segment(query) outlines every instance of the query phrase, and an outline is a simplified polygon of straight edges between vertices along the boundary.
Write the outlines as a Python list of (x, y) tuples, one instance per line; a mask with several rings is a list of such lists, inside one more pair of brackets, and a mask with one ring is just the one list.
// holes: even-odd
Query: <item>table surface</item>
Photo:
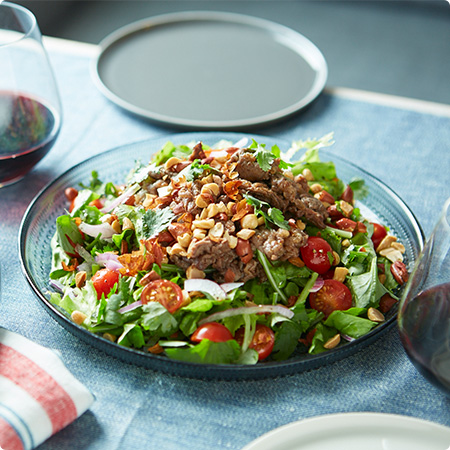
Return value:
[[(21, 272), (17, 242), (20, 221), (29, 203), (42, 187), (75, 164), (91, 156), (126, 143), (169, 135), (175, 131), (131, 117), (105, 99), (94, 86), (90, 73), (92, 61), (99, 49), (95, 46), (47, 38), (46, 43), (62, 97), (64, 115), (62, 131), (52, 151), (24, 180), (0, 191), (0, 254), (1, 276), (0, 325), (60, 352), (69, 370), (92, 391), (96, 398), (93, 407), (76, 421), (40, 446), (42, 450), (67, 448), (92, 449), (156, 448), (161, 449), (239, 449), (262, 434), (283, 425), (302, 419), (323, 414), (366, 411), (406, 415), (450, 426), (450, 401), (419, 375), (405, 355), (395, 327), (370, 346), (343, 360), (312, 371), (275, 379), (248, 381), (211, 381), (182, 378), (130, 365), (105, 354), (82, 342), (55, 322), (39, 304)], [(283, 122), (254, 132), (290, 141), (322, 136), (333, 130), (336, 142), (332, 151), (368, 171), (392, 188), (410, 207), (428, 237), (450, 190), (450, 106), (338, 88), (329, 88), (307, 110)]]

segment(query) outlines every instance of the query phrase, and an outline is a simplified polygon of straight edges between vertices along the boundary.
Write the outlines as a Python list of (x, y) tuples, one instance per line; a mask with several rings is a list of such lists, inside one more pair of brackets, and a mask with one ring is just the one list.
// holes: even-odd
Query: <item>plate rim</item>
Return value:
[(323, 429), (323, 424), (328, 425), (329, 422), (334, 423), (343, 421), (342, 425), (354, 429), (360, 425), (373, 427), (375, 429), (382, 425), (393, 427), (400, 425), (408, 427), (416, 425), (427, 426), (433, 431), (438, 431), (446, 433), (449, 438), (449, 446), (450, 444), (450, 427), (430, 420), (402, 414), (366, 411), (358, 412), (346, 412), (327, 414), (327, 413), (298, 420), (273, 429), (258, 437), (244, 446), (241, 450), (268, 450), (276, 447), (266, 447), (276, 442), (280, 444), (288, 443), (287, 433), (295, 434), (299, 433), (305, 428), (318, 426)]
[[(184, 133), (174, 133), (148, 138), (118, 146), (87, 158), (66, 170), (40, 190), (29, 204), (21, 220), (18, 235), (18, 246), (20, 263), (23, 275), (44, 308), (58, 323), (90, 345), (99, 348), (108, 354), (128, 363), (143, 365), (148, 368), (168, 373), (173, 373), (173, 368), (178, 367), (177, 372), (188, 378), (208, 378), (228, 380), (236, 380), (272, 378), (319, 368), (328, 363), (333, 363), (353, 354), (376, 340), (396, 323), (395, 314), (385, 322), (374, 328), (367, 334), (343, 346), (315, 355), (306, 355), (300, 359), (266, 362), (262, 364), (250, 365), (202, 364), (180, 361), (156, 354), (147, 354), (139, 350), (121, 346), (102, 338), (97, 335), (74, 323), (55, 306), (49, 300), (34, 282), (31, 272), (26, 263), (26, 234), (33, 210), (40, 200), (45, 198), (45, 194), (64, 179), (71, 172), (76, 170), (85, 164), (105, 157), (114, 152), (123, 151), (123, 148), (180, 139), (190, 143), (196, 136), (213, 139), (215, 137), (225, 139), (230, 136), (253, 138), (262, 142), (266, 139), (275, 142), (279, 145), (290, 144), (288, 140), (281, 137), (235, 132), (194, 132)], [(420, 239), (418, 243), (419, 251), (423, 248), (425, 237), (421, 226), (413, 213), (402, 199), (388, 186), (376, 177), (360, 167), (339, 155), (333, 154), (325, 149), (321, 149), (322, 154), (349, 165), (362, 172), (390, 193), (402, 207)], [(204, 369), (202, 376), (192, 375), (197, 369)], [(302, 370), (297, 369), (298, 364), (308, 366)], [(120, 352), (120, 357), (114, 354)]]
[[(94, 83), (102, 94), (108, 99), (126, 111), (145, 119), (161, 124), (176, 126), (182, 128), (205, 130), (210, 129), (236, 131), (246, 128), (257, 127), (277, 122), (296, 114), (309, 105), (321, 94), (325, 87), (328, 77), (328, 65), (322, 52), (312, 41), (302, 34), (282, 24), (269, 20), (245, 14), (216, 11), (181, 11), (183, 12), (168, 13), (142, 19), (123, 26), (114, 31), (101, 40), (99, 44), (100, 50), (91, 63), (91, 73)], [(100, 75), (100, 68), (101, 60), (105, 53), (122, 40), (134, 34), (160, 26), (188, 22), (190, 21), (215, 21), (235, 23), (246, 26), (256, 27), (274, 35), (281, 35), (291, 43), (289, 47), (309, 64), (316, 74), (314, 82), (306, 95), (292, 105), (274, 112), (246, 119), (214, 120), (205, 120), (182, 118), (159, 113), (132, 104), (110, 90)], [(301, 51), (297, 48), (300, 42), (306, 48)], [(304, 55), (311, 55), (307, 59)], [(315, 68), (311, 61), (315, 62)]]

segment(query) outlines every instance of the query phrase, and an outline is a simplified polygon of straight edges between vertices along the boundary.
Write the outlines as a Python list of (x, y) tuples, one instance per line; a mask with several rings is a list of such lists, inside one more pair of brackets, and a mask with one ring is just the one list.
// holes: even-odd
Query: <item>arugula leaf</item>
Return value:
[(179, 328), (182, 333), (186, 336), (190, 336), (196, 330), (198, 326), (197, 324), (203, 314), (202, 312), (191, 312), (189, 313), (184, 315), (179, 324)]
[(128, 323), (124, 325), (124, 330), (120, 337), (118, 338), (117, 343), (120, 345), (127, 347), (142, 348), (145, 344), (145, 340), (143, 335), (142, 328), (138, 324), (134, 323)]
[(256, 251), (258, 260), (262, 266), (271, 285), (275, 292), (280, 296), (281, 300), (285, 303), (287, 302), (287, 298), (285, 294), (281, 290), (278, 285), (278, 283), (274, 276), (272, 272), (273, 270), (273, 266), (269, 261), (264, 253), (257, 249)]
[(57, 240), (59, 244), (66, 253), (70, 256), (75, 255), (74, 245), (79, 244), (83, 244), (83, 239), (78, 227), (75, 222), (69, 215), (64, 215), (60, 216), (56, 219), (56, 228)]
[(361, 200), (365, 198), (369, 194), (369, 190), (365, 183), (363, 179), (355, 177), (350, 181), (349, 185), (353, 192), (354, 198), (358, 200)]
[(207, 339), (203, 339), (199, 344), (186, 348), (166, 348), (165, 352), (168, 357), (174, 359), (187, 362), (210, 364), (230, 364), (237, 363), (241, 354), (241, 347), (235, 340), (231, 340), (224, 342), (213, 342)]
[(365, 312), (365, 308), (350, 308), (349, 310), (343, 311), (337, 310), (332, 312), (328, 318), (324, 322), (325, 325), (336, 329), (340, 332), (354, 338), (358, 338), (366, 334), (378, 324), (374, 322), (358, 316)]
[(72, 212), (69, 214), (73, 217), (78, 217), (82, 209), (92, 201), (99, 198), (101, 196), (89, 189), (83, 189), (78, 192), (78, 194), (74, 201), (73, 206)]
[(303, 331), (302, 327), (297, 323), (288, 321), (284, 321), (281, 325), (277, 330), (275, 334), (275, 342), (273, 350), (271, 355), (274, 360), (278, 361), (288, 359), (295, 350), (298, 344), (298, 340), (301, 336)]
[(377, 262), (376, 257), (372, 257), (370, 267), (368, 271), (358, 275), (350, 276), (348, 279), (348, 285), (352, 293), (352, 297), (356, 307), (365, 308), (371, 306), (376, 306), (379, 297), (377, 295), (377, 283), (378, 279)]
[(138, 239), (150, 239), (166, 229), (175, 216), (171, 209), (167, 207), (167, 208), (153, 210), (153, 209), (144, 210), (143, 208), (135, 210), (136, 217), (135, 224), (136, 235)]
[(168, 141), (161, 150), (156, 153), (153, 157), (151, 161), (157, 166), (165, 163), (169, 158), (173, 157), (177, 157), (181, 159), (185, 159), (192, 153), (192, 149), (186, 145), (181, 145), (175, 146), (172, 142)]
[(57, 295), (52, 295), (51, 300), (54, 304), (60, 307), (70, 315), (75, 311), (79, 311), (83, 313), (87, 316), (84, 322), (85, 326), (90, 326), (96, 317), (96, 311), (98, 306), (97, 293), (91, 281), (87, 281), (83, 288), (67, 288), (63, 296)]
[(290, 229), (288, 221), (286, 221), (282, 212), (278, 209), (270, 206), (270, 204), (254, 197), (248, 194), (243, 194), (246, 201), (255, 208), (255, 214), (263, 216), (266, 223), (270, 222), (281, 228), (288, 230)]
[(311, 354), (316, 354), (321, 353), (325, 351), (324, 344), (331, 338), (337, 334), (337, 330), (326, 326), (322, 323), (318, 323), (316, 326), (316, 331), (314, 334), (311, 345), (308, 351)]

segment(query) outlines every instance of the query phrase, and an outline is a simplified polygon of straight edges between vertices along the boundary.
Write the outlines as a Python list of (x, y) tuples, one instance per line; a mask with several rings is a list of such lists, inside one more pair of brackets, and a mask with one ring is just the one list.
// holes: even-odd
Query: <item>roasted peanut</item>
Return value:
[(84, 286), (87, 277), (87, 273), (84, 271), (79, 271), (75, 276), (75, 284), (77, 288), (80, 288)]
[(324, 348), (329, 349), (335, 348), (338, 344), (339, 345), (341, 338), (340, 334), (339, 333), (337, 334), (324, 343)]
[(214, 219), (210, 218), (212, 219), (194, 220), (192, 224), (194, 228), (198, 228), (205, 229), (205, 230), (210, 229), (214, 227), (215, 223)]
[(404, 263), (400, 261), (396, 261), (391, 265), (390, 270), (396, 281), (401, 285), (407, 282), (409, 277), (407, 269)]
[(197, 268), (196, 266), (192, 265), (188, 267), (186, 271), (186, 275), (187, 279), (204, 279), (206, 275), (205, 276), (205, 272)]
[(236, 235), (237, 237), (245, 240), (249, 240), (255, 233), (255, 230), (247, 229), (243, 229), (236, 233)]
[(254, 229), (258, 227), (258, 220), (256, 215), (254, 214), (246, 214), (240, 221), (241, 227), (244, 228), (250, 229)]
[(367, 315), (368, 319), (374, 322), (380, 323), (385, 321), (385, 318), (383, 314), (378, 310), (372, 307), (371, 306), (368, 310)]

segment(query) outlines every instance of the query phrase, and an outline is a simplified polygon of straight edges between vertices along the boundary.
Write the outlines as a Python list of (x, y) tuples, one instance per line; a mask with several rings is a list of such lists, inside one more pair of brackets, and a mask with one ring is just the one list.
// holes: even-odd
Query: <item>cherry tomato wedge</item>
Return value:
[[(275, 335), (271, 328), (261, 324), (257, 324), (255, 332), (251, 342), (248, 348), (254, 349), (258, 354), (258, 359), (261, 360), (266, 359), (271, 353), (273, 349), (275, 341)], [(239, 328), (235, 334), (235, 338), (240, 345), (242, 346), (245, 330), (244, 328)]]
[(316, 237), (313, 236), (309, 237), (306, 245), (300, 248), (301, 255), (304, 262), (307, 267), (312, 270), (320, 274), (326, 273), (331, 267), (330, 256), (332, 253), (332, 249), (328, 242), (320, 237)]
[(352, 305), (352, 296), (348, 287), (339, 281), (331, 279), (326, 279), (323, 286), (320, 290), (309, 295), (309, 300), (311, 308), (324, 313), (325, 317), (328, 317), (334, 310), (348, 310)]
[(99, 301), (102, 297), (102, 293), (106, 297), (109, 293), (113, 287), (119, 280), (119, 273), (109, 269), (99, 269), (93, 276), (92, 279), (93, 285), (97, 293), (97, 298)]
[(376, 250), (379, 245), (384, 238), (387, 234), (387, 232), (385, 228), (381, 225), (377, 223), (372, 223), (374, 230), (371, 238), (375, 249)]
[(141, 294), (141, 300), (143, 305), (153, 301), (159, 302), (162, 305), (172, 314), (180, 308), (183, 302), (183, 296), (181, 288), (176, 284), (168, 280), (163, 279), (160, 279), (149, 282), (144, 288)]
[(233, 339), (232, 335), (228, 328), (221, 324), (217, 322), (210, 322), (202, 325), (198, 327), (191, 337), (191, 341), (197, 343), (205, 339), (215, 342), (225, 342)]

